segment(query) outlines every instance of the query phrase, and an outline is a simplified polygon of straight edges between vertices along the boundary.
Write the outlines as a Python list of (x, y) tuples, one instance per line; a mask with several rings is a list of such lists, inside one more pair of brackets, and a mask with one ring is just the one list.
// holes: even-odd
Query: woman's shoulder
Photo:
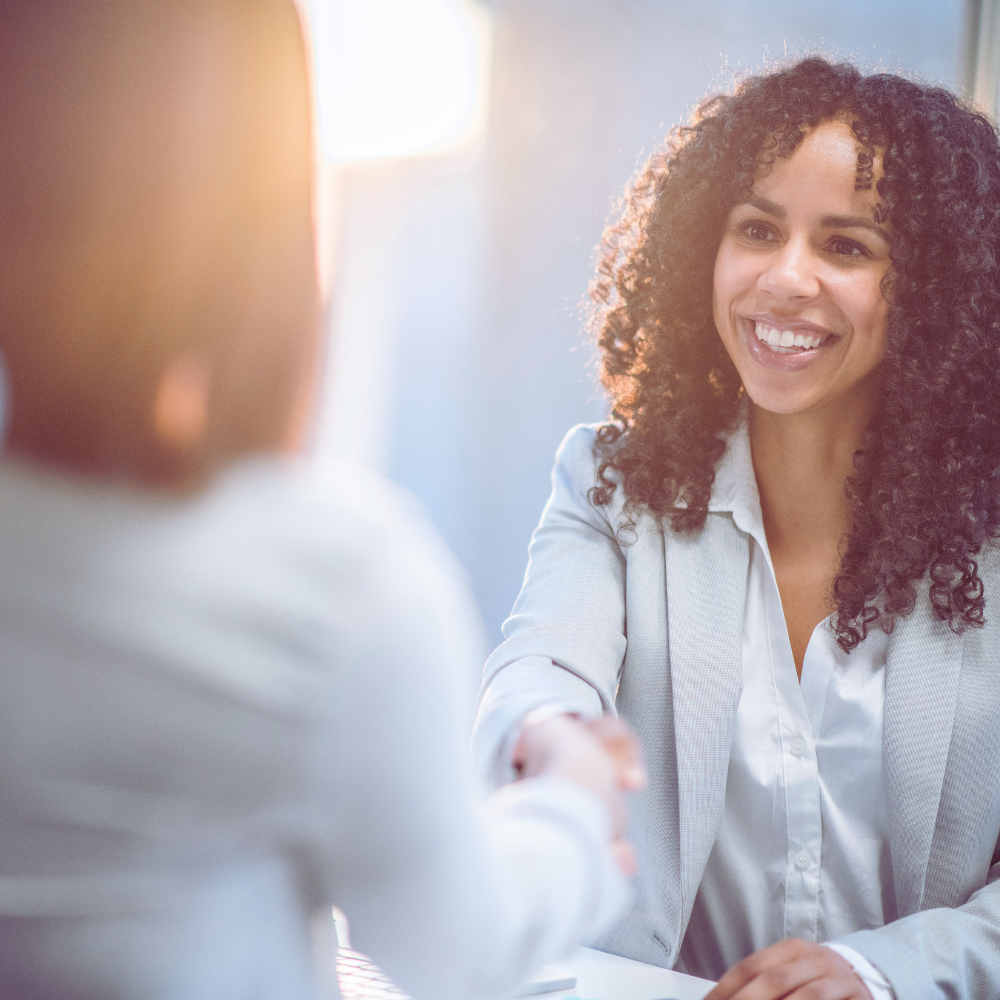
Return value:
[(319, 630), (334, 634), (342, 668), (352, 664), (383, 684), (421, 664), (420, 669), (438, 671), (459, 690), (464, 690), (471, 665), (481, 662), (485, 649), (480, 618), (465, 571), (431, 524), (418, 501), (404, 489), (369, 470), (354, 465), (314, 458), (287, 462), (269, 473), (275, 502), (264, 503), (257, 524), (272, 516), (281, 520), (279, 544), (262, 553), (299, 597), (284, 604), (288, 620), (305, 620), (311, 613)]
[(624, 434), (614, 432), (619, 430), (611, 423), (604, 421), (592, 423), (580, 423), (570, 428), (564, 436), (556, 452), (557, 461), (573, 465), (594, 468), (603, 456), (612, 454), (624, 441)]
[[(615, 526), (621, 515), (624, 498), (617, 470), (611, 468), (601, 469), (601, 464), (618, 446), (619, 442), (611, 443), (604, 431), (610, 426), (606, 423), (577, 424), (567, 432), (557, 449), (552, 474), (552, 504), (571, 507), (588, 518), (595, 517)], [(606, 503), (594, 505), (594, 488), (614, 486), (606, 498)]]
[[(592, 487), (600, 484), (600, 467), (602, 462), (613, 455), (624, 443), (624, 434), (616, 434), (617, 428), (607, 422), (585, 424), (577, 424), (567, 432), (556, 451), (556, 469), (571, 479), (582, 490), (587, 491)], [(614, 468), (604, 470), (604, 479), (617, 485), (618, 473)]]

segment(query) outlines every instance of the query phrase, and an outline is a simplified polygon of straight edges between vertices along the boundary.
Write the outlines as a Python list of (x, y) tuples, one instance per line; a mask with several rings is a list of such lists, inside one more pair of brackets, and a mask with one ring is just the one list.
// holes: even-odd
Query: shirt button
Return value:
[(796, 738), (791, 741), (790, 748), (792, 754), (798, 757), (803, 756), (806, 750), (806, 745), (804, 740), (800, 738)]
[(794, 863), (799, 870), (805, 870), (810, 866), (811, 860), (809, 854), (804, 851), (797, 853)]

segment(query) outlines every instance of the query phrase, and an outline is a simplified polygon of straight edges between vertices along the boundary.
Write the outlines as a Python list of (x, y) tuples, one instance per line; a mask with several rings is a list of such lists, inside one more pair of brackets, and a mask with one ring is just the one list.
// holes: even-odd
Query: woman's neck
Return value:
[(851, 506), (844, 489), (845, 479), (854, 473), (853, 456), (862, 445), (875, 410), (876, 397), (867, 394), (844, 405), (801, 414), (775, 414), (751, 405), (749, 430), (753, 465), (760, 498), (763, 523), (797, 669), (801, 673), (804, 652), (814, 626), (834, 610), (832, 583), (839, 571), (842, 540), (851, 527)]
[(845, 479), (854, 474), (853, 456), (862, 447), (877, 405), (876, 385), (860, 387), (847, 399), (842, 398), (834, 405), (804, 413), (780, 414), (763, 410), (751, 403), (749, 429), (753, 466), (761, 502), (762, 514), (770, 548), (798, 542), (808, 547), (811, 540), (831, 536), (837, 543), (850, 527), (850, 505), (844, 490)]

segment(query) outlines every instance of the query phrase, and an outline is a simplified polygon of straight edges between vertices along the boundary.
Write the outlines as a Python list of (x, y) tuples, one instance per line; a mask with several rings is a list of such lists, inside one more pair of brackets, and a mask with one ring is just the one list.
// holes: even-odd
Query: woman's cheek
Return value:
[(713, 313), (717, 328), (724, 339), (728, 326), (732, 323), (731, 312), (735, 290), (734, 276), (737, 269), (732, 249), (724, 240), (716, 257), (713, 284)]

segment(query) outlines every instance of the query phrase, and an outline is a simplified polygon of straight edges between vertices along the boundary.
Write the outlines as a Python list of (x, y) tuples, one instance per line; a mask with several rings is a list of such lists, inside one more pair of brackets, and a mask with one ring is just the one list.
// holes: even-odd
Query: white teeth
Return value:
[(766, 344), (777, 353), (790, 353), (789, 349), (796, 348), (807, 350), (817, 347), (821, 344), (824, 338), (822, 335), (814, 335), (798, 333), (787, 330), (783, 331), (768, 326), (762, 323), (755, 322), (755, 333), (759, 341)]

